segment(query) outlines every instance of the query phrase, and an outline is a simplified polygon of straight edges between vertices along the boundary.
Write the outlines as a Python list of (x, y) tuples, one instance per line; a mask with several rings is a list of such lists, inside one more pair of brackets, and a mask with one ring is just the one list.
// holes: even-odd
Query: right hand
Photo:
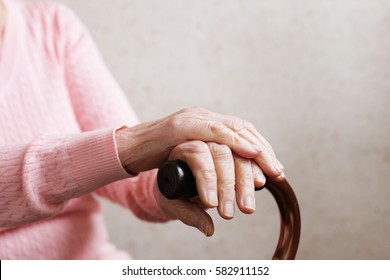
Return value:
[(211, 142), (205, 143), (201, 141), (188, 141), (175, 147), (170, 154), (169, 160), (181, 160), (186, 162), (194, 175), (199, 196), (198, 198), (169, 200), (164, 197), (158, 190), (154, 192), (155, 197), (158, 202), (160, 207), (170, 218), (177, 219), (190, 226), (196, 227), (207, 236), (213, 235), (214, 229), (214, 225), (212, 219), (205, 210), (208, 208), (217, 207), (219, 215), (225, 219), (231, 219), (234, 217), (236, 204), (243, 213), (250, 214), (255, 211), (255, 201), (254, 188), (263, 186), (265, 182), (265, 177), (256, 163), (249, 159), (243, 158), (233, 153), (228, 146)]

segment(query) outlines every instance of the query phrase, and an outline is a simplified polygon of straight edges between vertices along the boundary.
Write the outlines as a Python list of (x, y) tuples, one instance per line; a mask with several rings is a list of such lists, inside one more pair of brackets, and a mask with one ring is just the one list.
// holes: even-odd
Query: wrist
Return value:
[(115, 131), (115, 139), (118, 157), (122, 166), (126, 171), (128, 173), (133, 176), (139, 175), (138, 174), (138, 172), (134, 172), (128, 168), (126, 162), (128, 158), (129, 142), (130, 142), (129, 135), (128, 127), (124, 126)]
[(115, 139), (117, 146), (118, 157), (124, 169), (131, 174), (137, 174), (137, 173), (157, 168), (168, 158), (169, 154), (173, 147), (171, 142), (172, 136), (168, 134), (169, 130), (165, 129), (165, 125), (159, 121), (152, 121), (150, 122), (144, 123), (131, 127), (122, 127), (115, 132)]

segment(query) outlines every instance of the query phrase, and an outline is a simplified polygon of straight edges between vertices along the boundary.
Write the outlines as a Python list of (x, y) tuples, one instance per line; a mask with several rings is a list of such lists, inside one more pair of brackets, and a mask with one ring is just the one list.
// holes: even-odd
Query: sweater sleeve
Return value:
[(49, 135), (41, 135), (35, 138), (31, 143), (0, 146), (0, 227), (6, 228), (30, 223), (58, 214), (68, 200), (92, 192), (106, 184), (128, 177), (128, 175), (118, 163), (112, 129), (104, 129), (67, 136)]
[[(62, 43), (62, 49), (63, 57), (59, 57), (65, 66), (64, 71), (69, 92), (78, 121), (83, 131), (91, 131), (122, 125), (132, 126), (137, 124), (138, 120), (122, 91), (107, 69), (90, 35), (84, 26), (72, 12), (60, 5), (62, 18), (59, 22), (62, 29), (58, 34), (64, 34), (65, 40), (56, 40)], [(119, 181), (99, 189), (97, 193), (131, 210), (137, 216), (148, 221), (166, 221), (167, 217), (162, 213), (154, 197), (153, 192), (156, 175), (156, 171), (149, 171), (140, 174), (134, 178)]]

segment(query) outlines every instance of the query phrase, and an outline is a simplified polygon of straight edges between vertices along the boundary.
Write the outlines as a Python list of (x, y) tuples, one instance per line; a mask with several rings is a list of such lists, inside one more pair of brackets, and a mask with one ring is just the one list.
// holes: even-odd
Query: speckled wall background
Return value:
[[(249, 0), (210, 0), (206, 1), (184, 0), (118, 0), (114, 1), (92, 0), (62, 0), (76, 12), (92, 33), (110, 70), (123, 88), (142, 121), (161, 117), (188, 106), (202, 106), (219, 112), (237, 115), (252, 122), (271, 142), (285, 167), (288, 178), (294, 187), (300, 202), (303, 222), (299, 259), (390, 259), (390, 2), (386, 0), (318, 0), (275, 0), (271, 1)], [(261, 192), (257, 194), (257, 212), (253, 215), (240, 214), (232, 221), (224, 221), (211, 211), (216, 223), (216, 234), (206, 239), (201, 233), (178, 222), (163, 224), (152, 224), (140, 221), (125, 210), (103, 201), (112, 241), (138, 259), (265, 259), (271, 258), (278, 237), (279, 217), (275, 203), (269, 193)]]

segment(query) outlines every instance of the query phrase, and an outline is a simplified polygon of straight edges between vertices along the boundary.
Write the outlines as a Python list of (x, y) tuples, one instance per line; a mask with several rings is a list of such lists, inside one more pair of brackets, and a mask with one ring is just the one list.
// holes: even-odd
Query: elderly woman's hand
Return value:
[(174, 160), (178, 159), (186, 161), (195, 176), (199, 197), (194, 199), (187, 199), (169, 200), (157, 191), (155, 191), (155, 196), (163, 211), (172, 218), (178, 219), (188, 225), (196, 227), (208, 236), (212, 235), (214, 231), (214, 226), (211, 218), (204, 210), (208, 208), (217, 207), (220, 216), (226, 219), (233, 218), (235, 211), (235, 204), (243, 212), (249, 214), (255, 212), (255, 204), (254, 187), (260, 187), (264, 185), (265, 179), (263, 174), (257, 164), (250, 160), (237, 155), (233, 153), (228, 146), (214, 142), (190, 141), (178, 145), (172, 151), (168, 160)]
[(197, 227), (207, 235), (212, 235), (214, 228), (211, 218), (203, 209), (217, 207), (219, 214), (226, 219), (233, 218), (235, 210), (235, 203), (243, 213), (252, 213), (255, 209), (254, 186), (261, 187), (265, 182), (267, 177), (273, 180), (284, 180), (283, 167), (277, 159), (270, 144), (257, 132), (253, 125), (236, 117), (217, 114), (201, 108), (185, 109), (163, 119), (120, 130), (116, 132), (116, 138), (119, 156), (124, 167), (130, 173), (136, 173), (159, 167), (164, 161), (178, 159), (186, 161), (195, 176), (199, 195), (199, 199), (171, 201), (166, 199), (156, 191), (154, 191), (162, 209), (170, 216), (178, 219), (189, 225)]
[(236, 117), (223, 115), (211, 112), (202, 108), (191, 108), (189, 109), (184, 109), (165, 118), (131, 127), (121, 129), (116, 132), (116, 140), (119, 157), (125, 169), (131, 173), (137, 173), (159, 167), (169, 156), (172, 150), (178, 145), (189, 141), (196, 140), (204, 142), (213, 142), (227, 146), (233, 153), (244, 158), (250, 159), (254, 159), (260, 168), (261, 172), (270, 178), (278, 179), (283, 177), (283, 167), (277, 159), (271, 146), (257, 131), (249, 122), (240, 119)]

